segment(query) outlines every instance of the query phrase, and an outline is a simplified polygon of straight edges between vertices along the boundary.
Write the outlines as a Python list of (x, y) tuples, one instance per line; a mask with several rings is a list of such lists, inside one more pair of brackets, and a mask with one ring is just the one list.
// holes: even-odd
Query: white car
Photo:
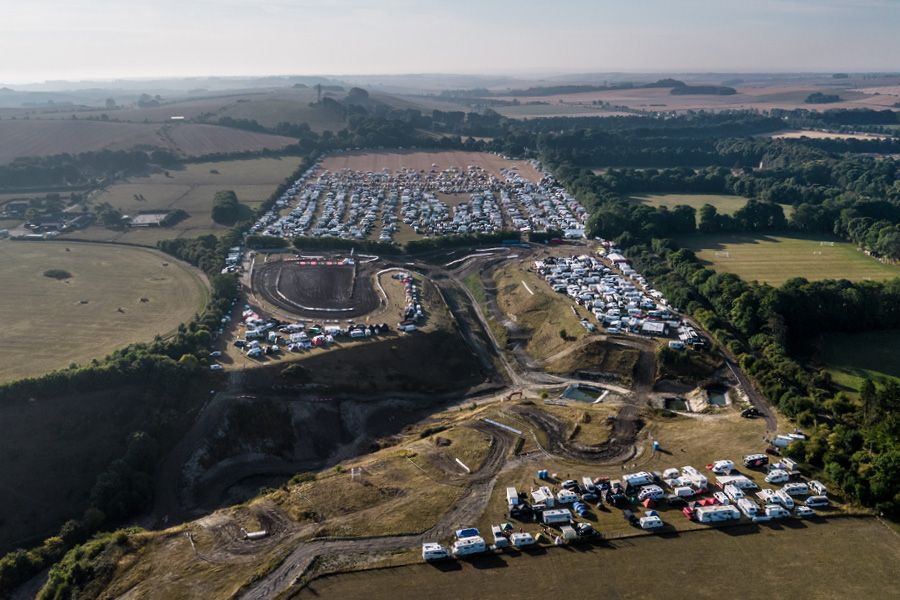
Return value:
[(223, 370), (224, 366), (220, 364), (215, 363), (210, 365), (210, 370), (217, 371)]
[(716, 492), (712, 496), (722, 505), (730, 505), (730, 500), (727, 495), (722, 492)]
[(450, 556), (448, 552), (441, 544), (435, 543), (423, 543), (422, 548), (422, 556), (425, 561), (433, 561), (446, 559)]
[(814, 510), (806, 506), (798, 506), (794, 511), (794, 516), (800, 518), (806, 518), (815, 516), (816, 514)]

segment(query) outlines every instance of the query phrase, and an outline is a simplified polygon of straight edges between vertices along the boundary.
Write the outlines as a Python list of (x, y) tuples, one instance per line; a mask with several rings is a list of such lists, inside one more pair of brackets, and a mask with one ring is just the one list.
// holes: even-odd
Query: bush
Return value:
[(59, 280), (64, 280), (72, 278), (72, 274), (67, 271), (60, 269), (49, 269), (43, 272), (43, 276), (46, 277)]
[(294, 485), (303, 484), (301, 483), (311, 482), (316, 480), (316, 474), (311, 472), (305, 472), (296, 474), (289, 479), (289, 484)]

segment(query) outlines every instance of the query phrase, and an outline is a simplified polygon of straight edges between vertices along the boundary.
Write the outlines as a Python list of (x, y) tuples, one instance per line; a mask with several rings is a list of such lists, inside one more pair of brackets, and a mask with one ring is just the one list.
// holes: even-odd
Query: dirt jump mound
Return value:
[(270, 262), (254, 270), (253, 283), (254, 290), (261, 294), (266, 301), (282, 309), (306, 318), (329, 319), (345, 319), (366, 315), (380, 306), (380, 298), (373, 286), (374, 271), (368, 265), (344, 261), (299, 261), (292, 260)]

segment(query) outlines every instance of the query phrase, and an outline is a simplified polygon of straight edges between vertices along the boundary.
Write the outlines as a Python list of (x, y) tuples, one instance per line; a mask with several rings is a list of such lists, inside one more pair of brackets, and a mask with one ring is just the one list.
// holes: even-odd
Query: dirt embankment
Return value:
[(523, 419), (544, 433), (547, 439), (548, 447), (544, 449), (552, 454), (578, 461), (616, 463), (630, 459), (636, 451), (635, 444), (638, 433), (643, 426), (637, 406), (629, 404), (622, 407), (614, 419), (612, 436), (607, 441), (596, 445), (583, 445), (570, 440), (571, 425), (550, 414), (535, 407), (525, 404), (513, 406), (509, 410), (515, 415)]

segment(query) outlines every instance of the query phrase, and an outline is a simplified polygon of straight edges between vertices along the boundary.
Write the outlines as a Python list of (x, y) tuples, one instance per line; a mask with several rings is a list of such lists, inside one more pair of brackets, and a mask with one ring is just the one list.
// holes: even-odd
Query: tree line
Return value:
[(886, 282), (834, 280), (811, 282), (801, 278), (792, 279), (780, 287), (745, 282), (733, 274), (719, 273), (703, 266), (692, 253), (664, 240), (655, 240), (650, 244), (634, 245), (625, 250), (637, 269), (646, 274), (674, 305), (678, 306), (707, 329), (718, 343), (737, 358), (742, 368), (753, 378), (765, 396), (784, 413), (812, 432), (809, 440), (790, 446), (788, 454), (822, 470), (848, 499), (896, 517), (900, 512), (900, 387), (894, 381), (878, 386), (868, 381), (857, 401), (850, 398), (835, 385), (827, 371), (805, 367), (802, 357), (809, 349), (809, 342), (828, 332), (882, 330), (900, 327), (900, 277)]

